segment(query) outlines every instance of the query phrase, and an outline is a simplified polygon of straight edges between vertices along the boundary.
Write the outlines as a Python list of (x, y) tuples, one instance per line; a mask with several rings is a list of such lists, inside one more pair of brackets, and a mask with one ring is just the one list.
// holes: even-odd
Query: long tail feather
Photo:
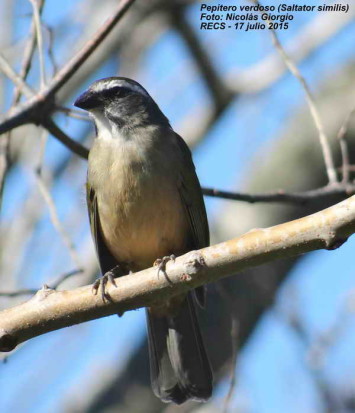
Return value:
[(173, 402), (180, 404), (189, 399), (204, 401), (210, 397), (212, 392), (212, 373), (203, 342), (197, 318), (194, 302), (191, 294), (188, 294), (176, 315), (167, 317), (160, 317), (147, 310), (148, 334), (152, 386), (155, 394), (165, 402)]

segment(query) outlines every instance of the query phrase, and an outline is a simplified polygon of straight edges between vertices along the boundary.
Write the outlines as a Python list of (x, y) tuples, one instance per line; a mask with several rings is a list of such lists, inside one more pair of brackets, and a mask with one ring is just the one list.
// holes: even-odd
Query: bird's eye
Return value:
[(108, 98), (122, 98), (130, 94), (131, 92), (132, 91), (128, 89), (123, 87), (118, 86), (114, 86), (116, 87), (113, 87), (103, 91), (104, 96)]

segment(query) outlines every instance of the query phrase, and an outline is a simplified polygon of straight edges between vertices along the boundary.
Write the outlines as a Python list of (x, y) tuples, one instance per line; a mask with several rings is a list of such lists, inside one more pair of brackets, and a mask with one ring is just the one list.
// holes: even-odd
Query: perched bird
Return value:
[[(87, 199), (91, 229), (104, 281), (102, 287), (112, 275), (112, 268), (120, 269), (122, 275), (151, 267), (156, 260), (162, 257), (161, 266), (166, 262), (166, 257), (180, 255), (209, 245), (209, 228), (201, 189), (195, 170), (190, 151), (182, 138), (172, 130), (168, 120), (146, 90), (136, 81), (121, 77), (111, 77), (96, 81), (75, 101), (74, 105), (88, 111), (94, 122), (96, 130), (96, 139), (89, 155), (87, 182)], [(187, 294), (179, 295), (146, 310), (152, 387), (155, 394), (165, 402), (182, 403), (189, 399), (204, 401), (210, 397), (212, 390), (212, 373), (198, 323), (195, 304), (204, 305), (204, 289), (200, 287)]]

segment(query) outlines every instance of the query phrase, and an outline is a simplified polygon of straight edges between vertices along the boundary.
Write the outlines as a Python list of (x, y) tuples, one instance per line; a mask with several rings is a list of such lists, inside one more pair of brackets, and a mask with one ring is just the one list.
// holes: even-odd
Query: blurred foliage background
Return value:
[[(191, 402), (179, 407), (162, 404), (150, 389), (144, 314), (141, 310), (94, 321), (45, 335), (26, 343), (12, 353), (2, 355), (0, 367), (0, 411), (35, 412), (216, 412), (355, 412), (354, 240), (350, 239), (343, 247), (333, 252), (323, 251), (254, 268), (209, 286), (207, 311), (201, 313), (205, 338), (215, 373), (215, 392), (210, 402), (202, 406)], [(200, 30), (200, 1), (137, 0), (112, 32), (57, 94), (55, 121), (70, 137), (89, 148), (94, 136), (93, 126), (84, 115), (73, 110), (72, 103), (77, 95), (97, 78), (118, 75), (134, 78), (146, 88), (193, 150), (197, 171), (202, 185), (220, 189), (254, 192), (308, 190), (326, 184), (326, 177), (316, 131), (298, 81), (288, 73), (267, 31)], [(0, 252), (1, 308), (16, 305), (45, 283), (65, 290), (91, 283), (99, 273), (90, 233), (85, 202), (86, 161), (70, 151), (42, 127), (24, 125), (0, 137), (0, 181), (2, 187)], [(0, 4), (1, 54), (16, 72), (23, 77), (24, 63), (32, 41), (35, 47), (26, 81), (34, 91), (40, 90), (81, 48), (112, 13), (118, 2), (114, 0), (37, 1), (41, 24), (42, 42), (36, 42), (33, 2), (26, 0), (2, 0)], [(278, 32), (282, 44), (300, 69), (314, 93), (338, 166), (340, 162), (337, 132), (355, 104), (354, 25), (355, 6), (351, 3), (348, 13), (295, 13), (288, 30)], [(305, 215), (339, 201), (339, 197), (303, 205), (246, 203), (206, 197), (213, 244), (255, 228), (269, 226)], [(1, 113), (5, 114), (16, 102), (16, 84), (0, 72)], [(351, 118), (346, 135), (351, 160), (355, 159), (355, 120)], [(240, 3), (231, 1), (209, 1), (209, 5)], [(44, 77), (40, 75), (40, 57), (44, 59)], [(328, 1), (309, 0), (313, 4), (333, 4)], [(18, 95), (19, 103), (26, 101), (26, 94)], [(83, 272), (65, 276), (82, 268)]]

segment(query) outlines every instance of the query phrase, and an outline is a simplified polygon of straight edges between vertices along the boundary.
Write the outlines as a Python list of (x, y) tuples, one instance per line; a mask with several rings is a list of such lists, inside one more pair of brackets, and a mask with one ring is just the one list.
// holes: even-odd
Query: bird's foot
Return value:
[(97, 295), (99, 289), (101, 289), (101, 292), (102, 300), (112, 301), (110, 296), (106, 291), (106, 286), (109, 282), (116, 287), (117, 287), (115, 280), (116, 276), (120, 275), (121, 271), (121, 269), (119, 265), (117, 265), (117, 266), (105, 273), (104, 275), (100, 277), (93, 283), (92, 290), (95, 295)]
[(158, 267), (158, 279), (161, 271), (162, 273), (163, 271), (164, 276), (168, 279), (166, 272), (166, 264), (170, 261), (171, 261), (175, 262), (176, 256), (173, 254), (169, 255), (171, 256), (165, 256), (161, 258), (156, 259), (156, 260), (153, 265), (154, 266)]

